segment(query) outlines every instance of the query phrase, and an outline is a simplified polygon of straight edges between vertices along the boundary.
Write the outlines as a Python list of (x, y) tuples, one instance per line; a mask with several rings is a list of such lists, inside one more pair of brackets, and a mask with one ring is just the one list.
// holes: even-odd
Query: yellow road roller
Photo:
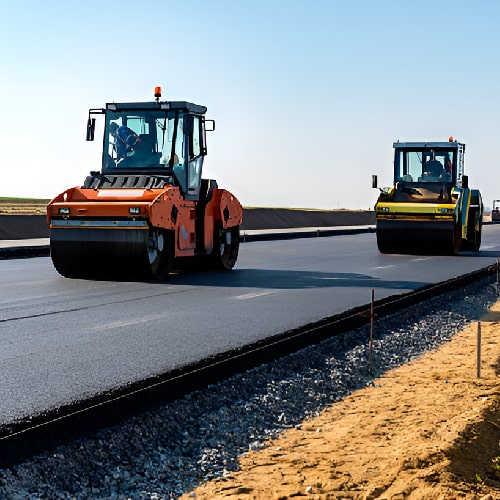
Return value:
[[(394, 142), (394, 171), (393, 186), (381, 188), (375, 207), (377, 244), (380, 253), (439, 254), (455, 255), (462, 250), (476, 251), (480, 250), (483, 213), (483, 205), (480, 191), (469, 187), (468, 177), (464, 172), (464, 162), (465, 144), (451, 138), (446, 142)], [(377, 175), (372, 177), (372, 187), (377, 188)]]

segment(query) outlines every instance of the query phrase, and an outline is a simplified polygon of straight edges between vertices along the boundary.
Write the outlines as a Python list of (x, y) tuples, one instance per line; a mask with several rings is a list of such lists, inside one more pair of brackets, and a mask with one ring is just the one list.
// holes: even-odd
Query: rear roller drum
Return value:
[(462, 247), (464, 250), (475, 251), (479, 251), (481, 245), (482, 227), (481, 219), (480, 221), (481, 213), (477, 210), (472, 210), (469, 214), (469, 220), (467, 230), (467, 239), (462, 241)]
[(236, 226), (224, 229), (220, 224), (217, 224), (214, 231), (214, 244), (211, 256), (211, 264), (214, 269), (225, 270), (231, 270), (234, 266), (238, 258), (240, 234), (239, 233), (239, 226)]
[(476, 252), (480, 250), (482, 235), (482, 229), (480, 226), (479, 230), (474, 230), (472, 240), (470, 244), (471, 246), (471, 250)]

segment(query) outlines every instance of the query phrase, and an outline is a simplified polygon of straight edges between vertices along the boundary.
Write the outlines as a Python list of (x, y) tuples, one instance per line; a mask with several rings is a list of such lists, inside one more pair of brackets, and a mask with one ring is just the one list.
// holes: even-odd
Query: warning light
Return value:
[(449, 138), (449, 142), (454, 142), (454, 140), (453, 136), (450, 136)]
[(161, 96), (161, 87), (157, 86), (154, 91), (154, 96), (158, 101)]

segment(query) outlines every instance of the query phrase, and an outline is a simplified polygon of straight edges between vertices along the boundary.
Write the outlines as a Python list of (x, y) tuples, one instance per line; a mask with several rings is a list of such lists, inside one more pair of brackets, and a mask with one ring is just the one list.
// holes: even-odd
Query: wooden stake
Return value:
[(371, 296), (370, 320), (370, 335), (369, 358), (369, 370), (370, 376), (373, 376), (373, 334), (374, 312), (374, 289), (372, 289)]
[(481, 324), (482, 323), (478, 322), (477, 333), (477, 378), (481, 378)]

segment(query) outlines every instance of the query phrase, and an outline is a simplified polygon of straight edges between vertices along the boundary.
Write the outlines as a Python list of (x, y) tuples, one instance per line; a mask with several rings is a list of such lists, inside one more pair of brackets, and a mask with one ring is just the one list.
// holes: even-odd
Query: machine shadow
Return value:
[(488, 258), (495, 257), (500, 258), (500, 251), (497, 250), (493, 251), (484, 250), (480, 250), (477, 252), (461, 252), (460, 251), (459, 256), (482, 257), (490, 257)]
[(414, 290), (430, 284), (426, 282), (416, 281), (381, 280), (364, 274), (311, 271), (278, 270), (268, 269), (235, 269), (230, 272), (194, 272), (186, 271), (174, 274), (168, 279), (157, 283), (177, 284), (199, 286), (213, 286), (243, 288), (286, 289), (307, 289), (349, 287), (380, 288)]

